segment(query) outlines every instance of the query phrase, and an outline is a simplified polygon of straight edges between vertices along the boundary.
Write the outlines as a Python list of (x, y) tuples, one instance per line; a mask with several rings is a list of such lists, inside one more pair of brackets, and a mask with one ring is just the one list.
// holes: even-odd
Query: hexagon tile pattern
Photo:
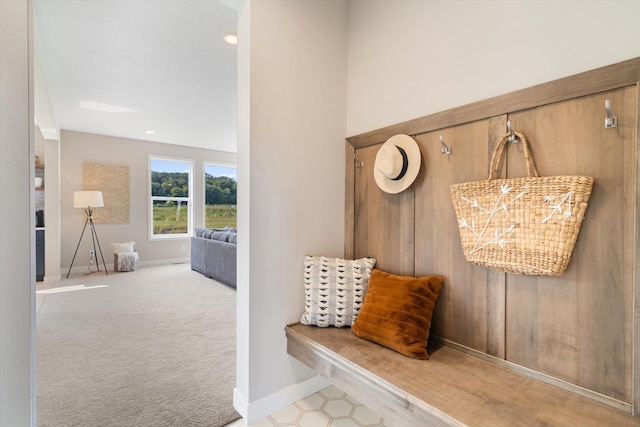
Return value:
[[(331, 386), (253, 423), (249, 427), (393, 427), (382, 418), (353, 398), (334, 386)], [(245, 423), (241, 420), (231, 424), (226, 427), (246, 427)]]

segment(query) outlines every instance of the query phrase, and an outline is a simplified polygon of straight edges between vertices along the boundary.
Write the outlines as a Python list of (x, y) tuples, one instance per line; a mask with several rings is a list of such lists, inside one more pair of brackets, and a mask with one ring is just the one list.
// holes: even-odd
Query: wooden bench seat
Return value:
[(429, 346), (430, 359), (425, 361), (411, 359), (374, 343), (358, 338), (347, 328), (323, 328), (294, 324), (286, 327), (287, 349), (289, 354), (309, 367), (398, 427), (415, 426), (572, 426), (640, 426), (640, 419), (609, 406), (445, 346)]

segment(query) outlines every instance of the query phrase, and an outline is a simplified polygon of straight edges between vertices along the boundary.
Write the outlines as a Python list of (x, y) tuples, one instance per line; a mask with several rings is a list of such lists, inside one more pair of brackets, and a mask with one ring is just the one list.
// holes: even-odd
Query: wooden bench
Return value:
[(640, 419), (607, 405), (443, 345), (429, 346), (429, 361), (415, 360), (355, 336), (349, 328), (323, 328), (295, 324), (285, 327), (288, 353), (376, 412), (397, 427), (414, 426), (588, 426), (640, 426)]

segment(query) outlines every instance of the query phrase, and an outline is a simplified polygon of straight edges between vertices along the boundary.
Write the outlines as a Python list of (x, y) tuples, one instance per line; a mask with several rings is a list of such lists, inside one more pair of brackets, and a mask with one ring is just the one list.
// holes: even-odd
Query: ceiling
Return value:
[[(232, 152), (236, 152), (236, 116), (237, 106), (236, 47), (222, 41), (225, 34), (237, 32), (237, 11), (230, 0), (35, 0), (35, 43), (38, 66), (46, 92), (40, 97), (48, 99), (51, 112), (60, 129), (70, 130)], [(36, 122), (47, 117), (36, 98)], [(147, 130), (156, 132), (148, 135)]]

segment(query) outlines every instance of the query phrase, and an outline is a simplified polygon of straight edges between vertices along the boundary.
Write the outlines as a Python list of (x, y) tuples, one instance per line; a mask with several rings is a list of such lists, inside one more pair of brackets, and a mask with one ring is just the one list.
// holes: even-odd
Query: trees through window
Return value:
[(167, 237), (188, 236), (191, 229), (192, 217), (191, 181), (192, 169), (192, 161), (154, 157), (150, 157), (149, 162), (150, 177), (151, 233), (151, 238)]
[(237, 168), (235, 167), (208, 163), (204, 163), (205, 185), (205, 208), (204, 216), (205, 227), (210, 228), (216, 228), (229, 227), (236, 228), (237, 222)]

